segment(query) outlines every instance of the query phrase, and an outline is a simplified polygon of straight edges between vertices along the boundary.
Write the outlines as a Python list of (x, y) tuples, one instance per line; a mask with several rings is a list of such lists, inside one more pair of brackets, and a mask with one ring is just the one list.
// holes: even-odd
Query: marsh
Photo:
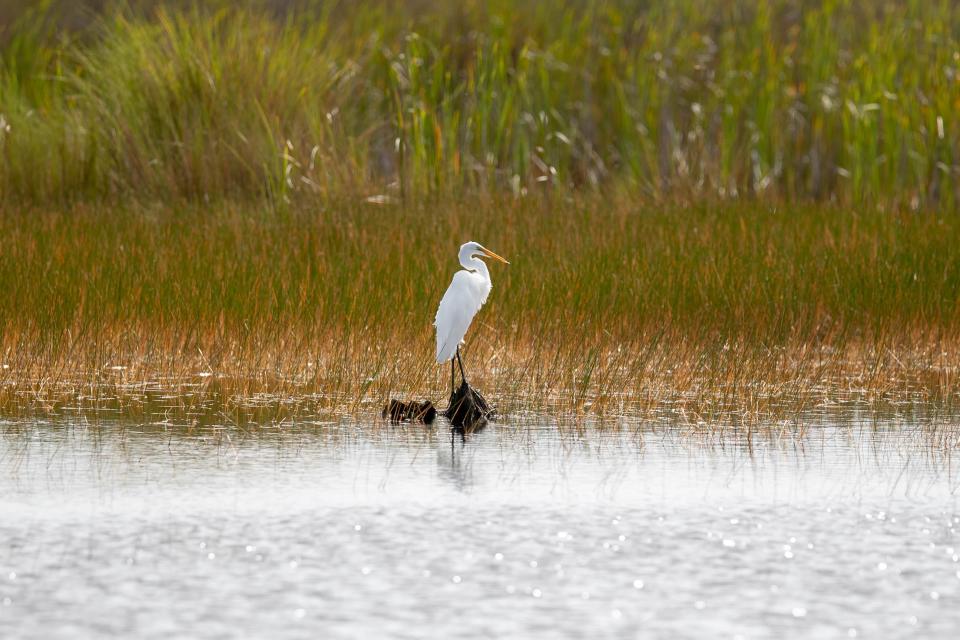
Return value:
[[(13, 0), (0, 13), (0, 637), (218, 637), (957, 637), (960, 629), (956, 450), (960, 444), (960, 123), (960, 15), (952, 3), (791, 0), (769, 2), (481, 1), (435, 4), (412, 0), (321, 1)], [(379, 417), (391, 400), (430, 402), (442, 413), (450, 384), (431, 326), (459, 245), (474, 237), (511, 259), (462, 347), (470, 379), (498, 416), (486, 428), (458, 435), (441, 416), (432, 425), (390, 424)]]

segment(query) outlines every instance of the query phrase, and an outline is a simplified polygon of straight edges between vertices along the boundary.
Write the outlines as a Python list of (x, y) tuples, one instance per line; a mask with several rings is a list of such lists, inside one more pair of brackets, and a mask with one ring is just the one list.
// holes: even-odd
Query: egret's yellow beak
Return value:
[(495, 253), (485, 248), (481, 247), (481, 251), (486, 255), (491, 258), (498, 260), (505, 264), (511, 264), (507, 260)]

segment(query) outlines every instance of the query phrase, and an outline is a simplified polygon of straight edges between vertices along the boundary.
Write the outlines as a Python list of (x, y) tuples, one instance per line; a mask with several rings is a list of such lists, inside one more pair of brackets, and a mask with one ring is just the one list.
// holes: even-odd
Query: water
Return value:
[(229, 430), (217, 438), (165, 434), (160, 427), (130, 424), (100, 428), (38, 423), (6, 424), (0, 448), (0, 638), (144, 637), (399, 638), (528, 637), (956, 637), (960, 631), (960, 512), (956, 505), (960, 476), (946, 449), (932, 445), (922, 423), (811, 427), (803, 438), (789, 432), (752, 438), (702, 433), (679, 427), (611, 432), (561, 430), (535, 423), (492, 426), (462, 442), (444, 430), (354, 425), (294, 425), (252, 436)]

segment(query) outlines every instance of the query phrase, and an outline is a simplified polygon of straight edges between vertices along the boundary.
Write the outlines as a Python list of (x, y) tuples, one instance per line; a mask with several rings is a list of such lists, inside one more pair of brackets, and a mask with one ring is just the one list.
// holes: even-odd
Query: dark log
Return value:
[(437, 412), (432, 402), (428, 401), (419, 402), (415, 401), (405, 402), (391, 399), (382, 412), (382, 417), (396, 423), (403, 422), (420, 422), (426, 424), (432, 423), (436, 417)]
[(493, 411), (488, 403), (479, 392), (470, 386), (467, 382), (463, 381), (458, 389), (451, 395), (448, 406), (444, 414), (455, 427), (473, 429), (485, 423), (488, 418), (492, 417)]

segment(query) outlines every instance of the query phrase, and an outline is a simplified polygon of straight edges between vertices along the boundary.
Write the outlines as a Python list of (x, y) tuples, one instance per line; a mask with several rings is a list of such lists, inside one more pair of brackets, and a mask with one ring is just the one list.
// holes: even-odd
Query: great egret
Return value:
[(435, 320), (437, 347), (436, 358), (438, 363), (451, 362), (451, 394), (454, 390), (455, 365), (453, 361), (455, 357), (460, 368), (462, 381), (466, 380), (459, 347), (476, 313), (486, 301), (492, 288), (492, 284), (487, 266), (478, 256), (482, 255), (509, 264), (507, 260), (487, 249), (478, 243), (470, 241), (460, 247), (458, 258), (464, 269), (454, 274), (452, 281), (440, 302)]

